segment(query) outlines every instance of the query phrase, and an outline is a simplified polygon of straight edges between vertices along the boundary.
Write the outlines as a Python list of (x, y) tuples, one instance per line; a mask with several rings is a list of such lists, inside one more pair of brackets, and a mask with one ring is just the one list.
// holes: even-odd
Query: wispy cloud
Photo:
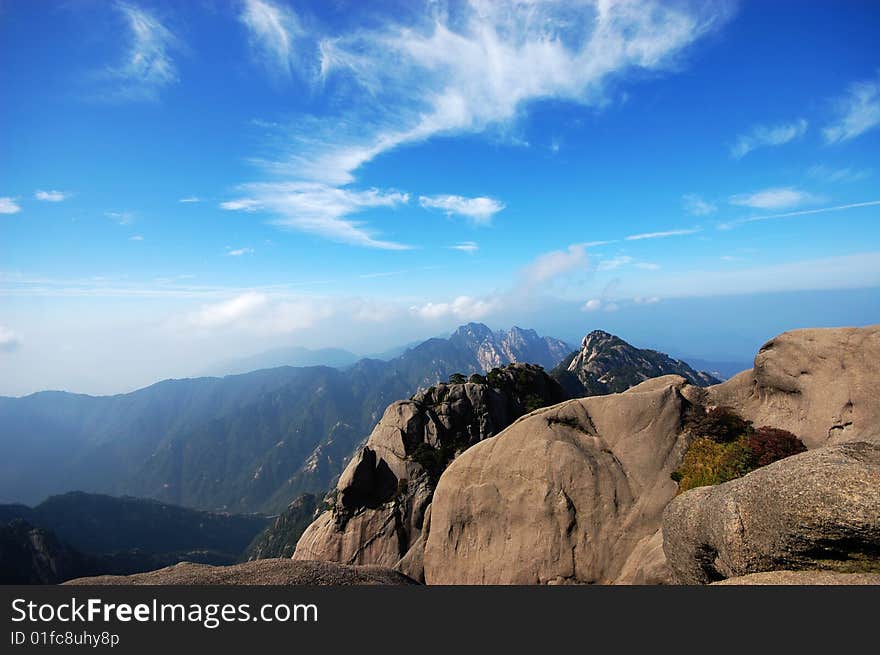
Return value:
[(733, 226), (739, 224), (769, 220), (802, 216), (831, 212), (835, 212), (880, 205), (880, 200), (875, 200), (856, 203), (813, 209), (747, 217), (719, 225), (719, 229), (728, 229)]
[(753, 150), (764, 147), (779, 146), (801, 137), (807, 132), (808, 124), (806, 120), (801, 119), (791, 123), (769, 126), (758, 125), (753, 127), (748, 133), (739, 135), (735, 143), (730, 149), (730, 155), (738, 160)]
[(177, 69), (171, 56), (171, 50), (183, 48), (182, 43), (148, 10), (123, 2), (117, 2), (115, 6), (124, 18), (128, 31), (127, 50), (120, 64), (107, 68), (104, 75), (114, 86), (107, 90), (106, 98), (116, 100), (156, 100), (162, 90), (178, 81)]
[(264, 0), (244, 0), (240, 19), (247, 29), (251, 46), (264, 66), (271, 72), (282, 77), (290, 77), (298, 59), (295, 42), (305, 34), (299, 19), (292, 9), (281, 4)]
[[(507, 130), (535, 100), (558, 99), (595, 107), (607, 104), (611, 87), (633, 72), (673, 70), (683, 50), (730, 19), (732, 4), (672, 5), (662, 2), (600, 2), (572, 11), (569, 2), (466, 3), (453, 9), (432, 3), (423, 11), (406, 12), (380, 26), (322, 35), (320, 28), (302, 29), (302, 18), (268, 0), (248, 0), (241, 15), (256, 45), (279, 72), (292, 72), (291, 60), (316, 52), (320, 66), (301, 65), (304, 76), (319, 68), (316, 79), (307, 80), (316, 91), (343, 95), (345, 103), (335, 102), (319, 116), (301, 114), (274, 130), (270, 151), (251, 161), (292, 185), (320, 184), (324, 195), (370, 193), (351, 189), (357, 171), (380, 154), (439, 136)], [(404, 245), (382, 239), (362, 224), (343, 219), (347, 209), (305, 217), (287, 202), (259, 203), (252, 197), (223, 203), (227, 209), (282, 211), (278, 224), (355, 245), (401, 249)], [(483, 224), (504, 207), (497, 200), (449, 197), (427, 199), (428, 206), (468, 217)], [(399, 193), (373, 191), (374, 197), (395, 198)]]
[(114, 221), (121, 225), (130, 225), (135, 222), (136, 218), (135, 213), (128, 211), (107, 211), (104, 215)]
[(731, 196), (728, 201), (732, 205), (748, 207), (754, 209), (762, 209), (767, 210), (792, 208), (801, 205), (821, 201), (821, 197), (815, 195), (809, 192), (791, 187), (776, 187), (750, 193)]
[(871, 176), (872, 172), (870, 169), (834, 168), (819, 164), (810, 167), (807, 171), (807, 175), (811, 178), (830, 183), (848, 183), (860, 181), (866, 179)]
[(479, 247), (477, 243), (472, 241), (466, 241), (450, 246), (449, 245), (449, 249), (457, 250), (471, 254), (479, 250)]
[(587, 247), (583, 244), (574, 244), (563, 250), (547, 252), (541, 255), (523, 269), (521, 276), (523, 280), (522, 285), (525, 289), (530, 289), (546, 283), (563, 274), (580, 269), (586, 269), (589, 262), (587, 252)]
[(609, 259), (604, 259), (599, 262), (596, 268), (600, 271), (614, 270), (623, 266), (630, 264), (633, 260), (632, 256), (624, 255), (620, 255)]
[(682, 198), (684, 209), (690, 214), (696, 216), (705, 216), (713, 213), (718, 210), (716, 205), (703, 199), (702, 197), (696, 194), (685, 194)]
[(144, 237), (141, 235), (134, 235), (129, 238), (130, 241), (143, 241)]
[(419, 196), (419, 203), (423, 208), (440, 210), (449, 215), (459, 215), (467, 218), (477, 225), (484, 225), (490, 223), (495, 214), (505, 209), (504, 203), (489, 197), (476, 197), (470, 198), (457, 195), (439, 195), (437, 196)]
[(0, 352), (11, 352), (18, 349), (21, 345), (21, 339), (15, 332), (4, 326), (0, 325)]
[(314, 234), (342, 243), (378, 249), (399, 250), (410, 249), (408, 245), (376, 238), (360, 224), (345, 217), (373, 208), (392, 208), (408, 202), (410, 197), (404, 193), (383, 191), (372, 189), (360, 191), (314, 183), (294, 182), (290, 183), (254, 183), (241, 187), (248, 196), (222, 203), (222, 209), (244, 211), (261, 211), (277, 216), (271, 222), (278, 226), (295, 229)]
[(837, 119), (822, 131), (826, 142), (831, 144), (844, 142), (854, 138), (880, 125), (880, 82), (874, 81), (863, 81), (851, 85), (846, 95), (837, 99), (834, 103), (837, 115)]
[(17, 204), (16, 200), (10, 197), (0, 197), (0, 214), (13, 214), (17, 213), (21, 211), (21, 207)]
[(700, 232), (703, 228), (695, 227), (696, 228), (670, 230), (636, 234), (630, 235), (623, 238), (628, 241), (644, 240), (649, 239), (663, 238), (675, 236), (682, 236), (694, 234)]
[(56, 190), (51, 190), (47, 191), (41, 190), (37, 190), (34, 194), (34, 198), (41, 201), (52, 202), (61, 202), (69, 198), (72, 194), (68, 192)]
[(245, 248), (228, 249), (226, 253), (227, 256), (239, 257), (250, 254), (254, 253), (254, 249), (247, 247), (243, 247)]
[(196, 203), (201, 202), (201, 198), (200, 198), (196, 196), (187, 196), (189, 197), (184, 197), (179, 199), (178, 202), (183, 203)]

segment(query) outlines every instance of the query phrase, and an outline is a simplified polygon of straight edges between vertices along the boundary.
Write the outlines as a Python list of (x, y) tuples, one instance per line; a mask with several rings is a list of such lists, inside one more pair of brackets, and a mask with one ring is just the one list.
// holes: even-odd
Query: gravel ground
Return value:
[(186, 562), (154, 571), (124, 576), (107, 575), (74, 579), (63, 584), (69, 585), (401, 585), (417, 583), (400, 573), (391, 569), (374, 566), (351, 566), (328, 562), (308, 561), (297, 561), (281, 558), (260, 560), (229, 566), (213, 566)]

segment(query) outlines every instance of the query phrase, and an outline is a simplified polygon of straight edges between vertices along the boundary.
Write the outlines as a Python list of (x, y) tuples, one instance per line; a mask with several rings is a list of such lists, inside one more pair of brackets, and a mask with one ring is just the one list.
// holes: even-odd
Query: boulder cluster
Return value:
[[(876, 392), (880, 378), (880, 326), (862, 328), (797, 330), (780, 335), (761, 347), (752, 369), (706, 389), (674, 374), (650, 379), (622, 393), (552, 403), (551, 392), (528, 414), (521, 398), (516, 408), (499, 388), (475, 383), (439, 386), (406, 402), (391, 404), (360, 455), (351, 462), (336, 487), (335, 506), (319, 516), (300, 539), (293, 559), (390, 566), (429, 584), (549, 584), (572, 583), (629, 584), (741, 582), (747, 584), (880, 582), (880, 402)], [(756, 426), (795, 434), (807, 449), (727, 482), (681, 492), (673, 476), (696, 438), (689, 416), (721, 407)]]

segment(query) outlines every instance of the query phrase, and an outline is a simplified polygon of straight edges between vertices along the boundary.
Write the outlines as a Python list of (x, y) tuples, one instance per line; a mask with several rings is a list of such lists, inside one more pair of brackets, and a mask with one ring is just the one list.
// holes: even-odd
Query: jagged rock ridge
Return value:
[(616, 336), (600, 330), (594, 330), (583, 338), (580, 350), (573, 352), (551, 372), (573, 397), (622, 392), (648, 379), (668, 375), (679, 375), (692, 384), (699, 386), (707, 386), (721, 382), (708, 373), (697, 371), (683, 361), (674, 359), (663, 353), (648, 349), (638, 349)]

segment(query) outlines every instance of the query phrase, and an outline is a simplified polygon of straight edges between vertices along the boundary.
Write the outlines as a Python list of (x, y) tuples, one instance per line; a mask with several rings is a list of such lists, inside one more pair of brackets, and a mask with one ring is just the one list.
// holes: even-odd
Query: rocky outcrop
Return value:
[[(833, 446), (848, 441), (877, 441), (880, 407), (876, 393), (880, 377), (880, 326), (855, 329), (800, 330), (783, 334), (763, 346), (753, 369), (714, 387), (702, 388), (674, 375), (648, 380), (624, 393), (578, 399), (525, 416), (494, 438), (478, 443), (454, 461), (442, 475), (433, 498), (430, 532), (424, 540), (424, 574), (427, 584), (538, 583), (653, 583), (674, 581), (670, 552), (674, 552), (676, 579), (701, 582), (773, 568), (824, 568), (848, 572), (877, 566), (876, 532), (880, 527), (876, 498), (879, 477), (870, 445)], [(786, 459), (716, 488), (700, 488), (683, 494), (675, 503), (691, 509), (673, 522), (681, 545), (668, 548), (661, 525), (663, 510), (678, 492), (669, 475), (678, 467), (691, 440), (686, 414), (722, 405), (758, 425), (793, 431), (809, 448), (828, 447)], [(749, 521), (761, 526), (763, 542), (735, 543), (738, 527)], [(712, 560), (708, 573), (694, 562)], [(736, 506), (750, 516), (737, 515)]]
[(125, 576), (102, 576), (79, 578), (65, 583), (71, 585), (289, 585), (402, 585), (415, 583), (399, 572), (380, 567), (366, 566), (348, 566), (323, 562), (299, 562), (288, 559), (265, 559), (231, 566), (212, 566), (185, 562), (155, 571)]
[(790, 457), (761, 468), (741, 478), (713, 487), (703, 487), (684, 493), (669, 504), (663, 518), (664, 551), (677, 582), (688, 584), (702, 584), (753, 573), (776, 570), (822, 569), (845, 573), (880, 572), (880, 444), (853, 443), (829, 446)]
[[(393, 566), (418, 542), (425, 524), (425, 516), (441, 473), (456, 456), (478, 442), (495, 435), (526, 412), (539, 407), (557, 403), (565, 398), (563, 390), (538, 367), (515, 363), (503, 369), (494, 369), (484, 378), (477, 376), (465, 384), (442, 384), (419, 393), (410, 400), (391, 404), (364, 447), (344, 471), (331, 498), (334, 508), (322, 514), (306, 530), (297, 544), (293, 559)], [(415, 552), (406, 562), (420, 562), (420, 555)], [(417, 568), (409, 571), (420, 578)]]
[(442, 476), (432, 504), (431, 528), (424, 552), (424, 575), (427, 584), (497, 584), (610, 583), (617, 580), (640, 543), (646, 552), (660, 525), (661, 511), (677, 491), (670, 477), (688, 443), (682, 432), (683, 418), (688, 403), (685, 379), (674, 375), (647, 381), (625, 393), (574, 400), (525, 416), (497, 437), (478, 444), (459, 457)]
[(573, 397), (608, 394), (622, 392), (648, 379), (668, 375), (679, 375), (693, 385), (706, 386), (718, 383), (718, 379), (707, 373), (695, 370), (683, 361), (674, 359), (663, 353), (652, 350), (636, 348), (618, 337), (600, 330), (595, 330), (584, 337), (580, 350), (572, 353), (555, 368), (551, 373)]
[(755, 358), (754, 368), (710, 389), (706, 402), (734, 408), (738, 413), (758, 426), (769, 425), (787, 430), (799, 436), (809, 449), (836, 443), (871, 440), (880, 444), (880, 403), (877, 399), (880, 382), (880, 324), (863, 328), (807, 329), (786, 332), (765, 343)]

